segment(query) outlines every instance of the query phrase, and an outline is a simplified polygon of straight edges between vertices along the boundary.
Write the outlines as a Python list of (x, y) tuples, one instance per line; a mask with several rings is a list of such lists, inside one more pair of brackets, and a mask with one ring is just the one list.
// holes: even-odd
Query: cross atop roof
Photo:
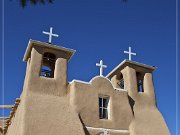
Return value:
[(103, 68), (107, 68), (107, 65), (103, 65), (103, 61), (101, 60), (100, 59), (100, 63), (95, 63), (97, 64), (95, 65), (100, 67), (100, 76), (103, 76)]
[(136, 53), (131, 52), (131, 47), (129, 47), (129, 51), (125, 51), (123, 52), (129, 54), (129, 60), (131, 60), (131, 55), (136, 55)]
[(60, 35), (54, 34), (52, 32), (53, 27), (50, 27), (50, 32), (47, 32), (43, 31), (43, 34), (49, 35), (49, 42), (51, 45), (52, 41), (52, 36), (57, 37)]

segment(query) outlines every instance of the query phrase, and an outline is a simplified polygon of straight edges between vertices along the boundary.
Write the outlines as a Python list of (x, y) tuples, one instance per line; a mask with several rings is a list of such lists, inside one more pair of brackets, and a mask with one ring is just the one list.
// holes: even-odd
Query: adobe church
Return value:
[[(156, 99), (154, 89), (152, 74), (156, 67), (151, 66), (133, 61), (131, 59), (131, 55), (136, 54), (131, 52), (131, 48), (124, 52), (129, 54), (129, 60), (124, 60), (107, 75), (103, 77), (103, 68), (107, 68), (101, 61), (95, 65), (100, 67), (100, 75), (93, 78), (88, 82), (77, 80), (73, 80), (72, 82), (68, 82), (68, 70), (67, 72), (68, 63), (75, 52), (75, 50), (62, 47), (51, 44), (52, 36), (59, 36), (52, 33), (52, 27), (49, 33), (43, 32), (45, 34), (49, 34), (49, 41), (48, 43), (32, 40), (29, 41), (23, 60), (27, 65), (23, 89), (20, 98), (17, 98), (15, 103), (13, 106), (9, 106), (12, 110), (9, 117), (4, 119), (4, 124), (1, 123), (0, 134), (1, 135), (171, 135), (163, 117), (156, 105)], [(9, 107), (4, 105), (4, 109)]]

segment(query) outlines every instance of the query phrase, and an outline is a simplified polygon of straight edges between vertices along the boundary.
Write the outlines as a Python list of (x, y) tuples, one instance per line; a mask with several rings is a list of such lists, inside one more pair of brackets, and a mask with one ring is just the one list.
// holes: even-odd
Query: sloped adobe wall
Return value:
[(144, 78), (143, 84), (144, 88), (144, 92), (138, 92), (137, 87), (137, 81), (136, 74), (135, 70), (129, 67), (126, 67), (123, 71), (124, 78), (125, 82), (125, 87), (127, 87), (129, 96), (131, 97), (134, 102), (134, 106), (131, 108), (133, 108), (134, 116), (129, 128), (130, 132), (131, 135), (170, 135), (170, 133), (166, 124), (166, 123), (158, 109), (156, 105), (155, 93), (154, 90), (152, 74), (150, 73), (145, 73)]
[(25, 116), (24, 106), (25, 102), (24, 95), (26, 93), (22, 94), (20, 103), (16, 111), (16, 112), (11, 121), (11, 123), (8, 128), (6, 135), (24, 135), (24, 114)]
[(78, 115), (70, 106), (67, 97), (61, 97), (49, 95), (39, 95), (32, 93), (26, 97), (26, 104), (25, 108), (26, 112), (25, 113), (25, 128), (24, 135), (71, 135), (69, 134), (78, 135), (84, 135), (84, 132), (83, 127), (79, 119)]
[(24, 98), (21, 98), (21, 102), (12, 121), (12, 123), (9, 127), (8, 130), (7, 135), (71, 135), (69, 134), (78, 135), (84, 135), (83, 125), (80, 121), (78, 114), (70, 107), (68, 98), (65, 96), (66, 97), (61, 97), (35, 93), (29, 92), (24, 95)]

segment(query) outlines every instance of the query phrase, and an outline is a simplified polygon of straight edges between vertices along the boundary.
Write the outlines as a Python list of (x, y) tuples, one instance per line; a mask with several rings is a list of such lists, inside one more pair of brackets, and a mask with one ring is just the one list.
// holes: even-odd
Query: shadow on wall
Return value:
[(0, 135), (3, 135), (3, 130), (0, 126)]
[(130, 104), (133, 114), (134, 116), (134, 112), (133, 107), (135, 103), (135, 101), (128, 95), (129, 104)]
[(90, 135), (88, 131), (85, 126), (85, 124), (84, 124), (80, 115), (79, 113), (78, 115), (80, 120), (83, 126), (83, 129), (85, 133), (85, 135)]

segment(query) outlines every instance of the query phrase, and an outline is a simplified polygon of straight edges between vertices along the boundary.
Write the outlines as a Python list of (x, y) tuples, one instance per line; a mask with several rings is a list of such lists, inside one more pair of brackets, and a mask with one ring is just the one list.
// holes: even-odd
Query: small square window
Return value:
[(109, 105), (109, 97), (105, 96), (101, 96), (103, 97), (99, 97), (99, 118), (102, 119), (108, 119), (108, 118), (109, 113), (108, 115), (109, 111), (108, 113)]

